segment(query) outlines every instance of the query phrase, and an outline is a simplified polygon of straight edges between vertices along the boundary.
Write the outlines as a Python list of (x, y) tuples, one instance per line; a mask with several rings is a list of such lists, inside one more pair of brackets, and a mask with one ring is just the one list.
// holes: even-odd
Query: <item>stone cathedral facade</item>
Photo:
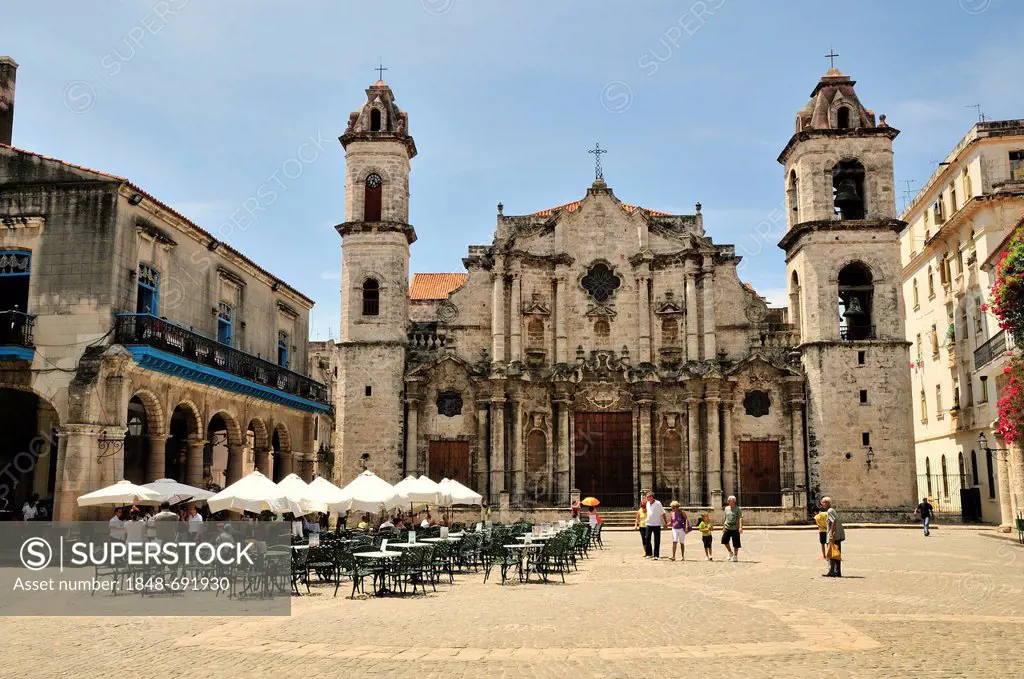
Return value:
[(346, 152), (346, 221), (336, 228), (342, 237), (342, 316), (336, 422), (341, 476), (347, 480), (366, 467), (392, 482), (410, 474), (457, 478), (496, 503), (507, 494), (511, 506), (566, 506), (574, 493), (599, 496), (604, 506), (628, 507), (648, 488), (686, 505), (720, 507), (731, 493), (745, 506), (770, 508), (779, 521), (804, 517), (808, 504), (827, 492), (847, 511), (889, 516), (914, 503), (914, 459), (909, 397), (909, 354), (902, 323), (898, 231), (894, 205), (891, 142), (898, 132), (860, 104), (850, 79), (833, 69), (818, 82), (782, 155), (790, 226), (780, 245), (786, 251), (791, 308), (769, 308), (764, 299), (738, 278), (735, 247), (713, 242), (697, 202), (693, 214), (673, 215), (624, 203), (599, 176), (578, 201), (525, 215), (505, 215), (500, 205), (492, 244), (470, 246), (461, 273), (409, 275), (409, 252), (418, 235), (408, 222), (410, 162), (417, 153), (407, 118), (382, 80), (371, 85), (340, 140)]

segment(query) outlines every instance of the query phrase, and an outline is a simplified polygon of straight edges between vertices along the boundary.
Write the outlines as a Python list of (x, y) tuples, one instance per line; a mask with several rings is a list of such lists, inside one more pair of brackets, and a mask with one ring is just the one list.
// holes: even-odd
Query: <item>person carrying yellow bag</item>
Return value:
[(832, 505), (831, 497), (823, 497), (821, 501), (822, 505), (826, 511), (827, 519), (827, 552), (829, 560), (829, 572), (824, 574), (823, 577), (842, 577), (841, 568), (841, 546), (845, 538), (845, 531), (836, 509)]

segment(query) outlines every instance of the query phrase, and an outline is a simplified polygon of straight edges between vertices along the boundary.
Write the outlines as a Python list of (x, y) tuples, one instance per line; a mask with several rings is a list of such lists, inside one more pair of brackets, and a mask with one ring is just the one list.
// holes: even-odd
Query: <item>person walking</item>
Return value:
[(641, 498), (640, 506), (635, 516), (634, 529), (639, 531), (644, 551), (645, 558), (651, 557), (650, 544), (647, 537), (646, 519), (647, 515), (645, 498)]
[(670, 505), (671, 510), (670, 521), (672, 533), (672, 553), (671, 560), (675, 561), (676, 546), (678, 545), (680, 553), (680, 560), (685, 562), (685, 539), (689, 524), (686, 512), (682, 510), (678, 501), (672, 501)]
[(707, 561), (713, 561), (712, 547), (713, 543), (713, 524), (707, 511), (701, 515), (701, 519), (697, 527), (701, 533), (705, 556)]
[(923, 532), (926, 537), (930, 535), (930, 526), (931, 520), (934, 514), (934, 507), (928, 502), (928, 498), (924, 497), (914, 512), (921, 517), (923, 526)]
[(827, 514), (819, 502), (819, 511), (814, 517), (818, 530), (822, 558), (823, 560), (827, 559), (826, 547), (827, 541)]
[(841, 568), (841, 558), (842, 544), (845, 539), (845, 531), (837, 511), (832, 505), (831, 498), (826, 496), (821, 501), (827, 515), (827, 545), (829, 560), (829, 572), (821, 575), (825, 577), (842, 577)]
[(741, 545), (741, 536), (743, 528), (742, 523), (742, 509), (737, 506), (737, 500), (734, 495), (730, 495), (727, 499), (727, 505), (724, 509), (723, 526), (723, 532), (721, 543), (725, 545), (729, 554), (727, 561), (738, 561), (739, 552)]
[(661, 534), (662, 528), (668, 525), (666, 513), (661, 502), (656, 499), (653, 492), (648, 492), (646, 498), (646, 515), (647, 540), (645, 547), (650, 546), (650, 558), (657, 561), (660, 557), (660, 552)]

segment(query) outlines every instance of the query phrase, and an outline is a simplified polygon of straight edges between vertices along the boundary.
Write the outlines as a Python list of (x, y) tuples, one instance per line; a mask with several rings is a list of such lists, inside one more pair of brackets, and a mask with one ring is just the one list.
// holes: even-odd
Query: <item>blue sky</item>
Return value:
[[(975, 103), (992, 119), (1024, 117), (1024, 91), (1018, 79), (1024, 56), (1024, 4), (1008, 0), (917, 0), (856, 2), (713, 0), (675, 2), (423, 0), (397, 2), (134, 0), (40, 1), (4, 5), (0, 50), (19, 61), (14, 145), (128, 177), (217, 235), (227, 230), (232, 245), (315, 299), (312, 336), (338, 335), (340, 240), (332, 226), (344, 220), (343, 151), (337, 142), (350, 112), (360, 106), (380, 56), (419, 149), (411, 179), (411, 221), (420, 235), (412, 254), (412, 271), (460, 271), (467, 244), (490, 244), (499, 200), (508, 214), (523, 214), (580, 198), (593, 178), (593, 157), (585, 152), (598, 140), (609, 152), (604, 158), (606, 180), (622, 200), (669, 212), (691, 213), (697, 201), (704, 205), (705, 228), (718, 243), (734, 243), (745, 258), (740, 275), (776, 303), (783, 303), (784, 260), (776, 244), (782, 231), (783, 177), (776, 159), (792, 132), (794, 116), (829, 63), (823, 56), (834, 46), (838, 67), (856, 79), (861, 100), (903, 132), (895, 143), (898, 208), (908, 179), (922, 186), (936, 165), (976, 120)], [(277, 198), (241, 228), (229, 222), (267, 181), (278, 182)]]

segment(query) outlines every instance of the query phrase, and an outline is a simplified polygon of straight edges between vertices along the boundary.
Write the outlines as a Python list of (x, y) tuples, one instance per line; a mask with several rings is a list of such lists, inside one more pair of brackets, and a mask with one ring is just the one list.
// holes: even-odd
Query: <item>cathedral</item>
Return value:
[(573, 497), (595, 495), (605, 507), (631, 507), (645, 489), (689, 507), (721, 507), (729, 494), (781, 522), (806, 518), (808, 508), (826, 493), (851, 517), (883, 519), (900, 515), (916, 500), (908, 343), (905, 339), (898, 235), (893, 186), (892, 142), (899, 132), (860, 103), (851, 79), (833, 67), (816, 84), (781, 154), (788, 221), (780, 246), (786, 253), (789, 307), (773, 308), (738, 276), (735, 246), (715, 243), (697, 202), (692, 214), (669, 214), (621, 201), (600, 174), (578, 201), (522, 215), (506, 215), (499, 203), (492, 244), (469, 246), (460, 273), (409, 273), (409, 255), (418, 235), (408, 220), (410, 163), (417, 153), (408, 118), (383, 80), (372, 84), (340, 139), (346, 155), (346, 221), (337, 227), (342, 243), (340, 374), (335, 398), (339, 475), (345, 481), (367, 468), (393, 483), (408, 474), (455, 478), (491, 500), (517, 508), (567, 507)]

